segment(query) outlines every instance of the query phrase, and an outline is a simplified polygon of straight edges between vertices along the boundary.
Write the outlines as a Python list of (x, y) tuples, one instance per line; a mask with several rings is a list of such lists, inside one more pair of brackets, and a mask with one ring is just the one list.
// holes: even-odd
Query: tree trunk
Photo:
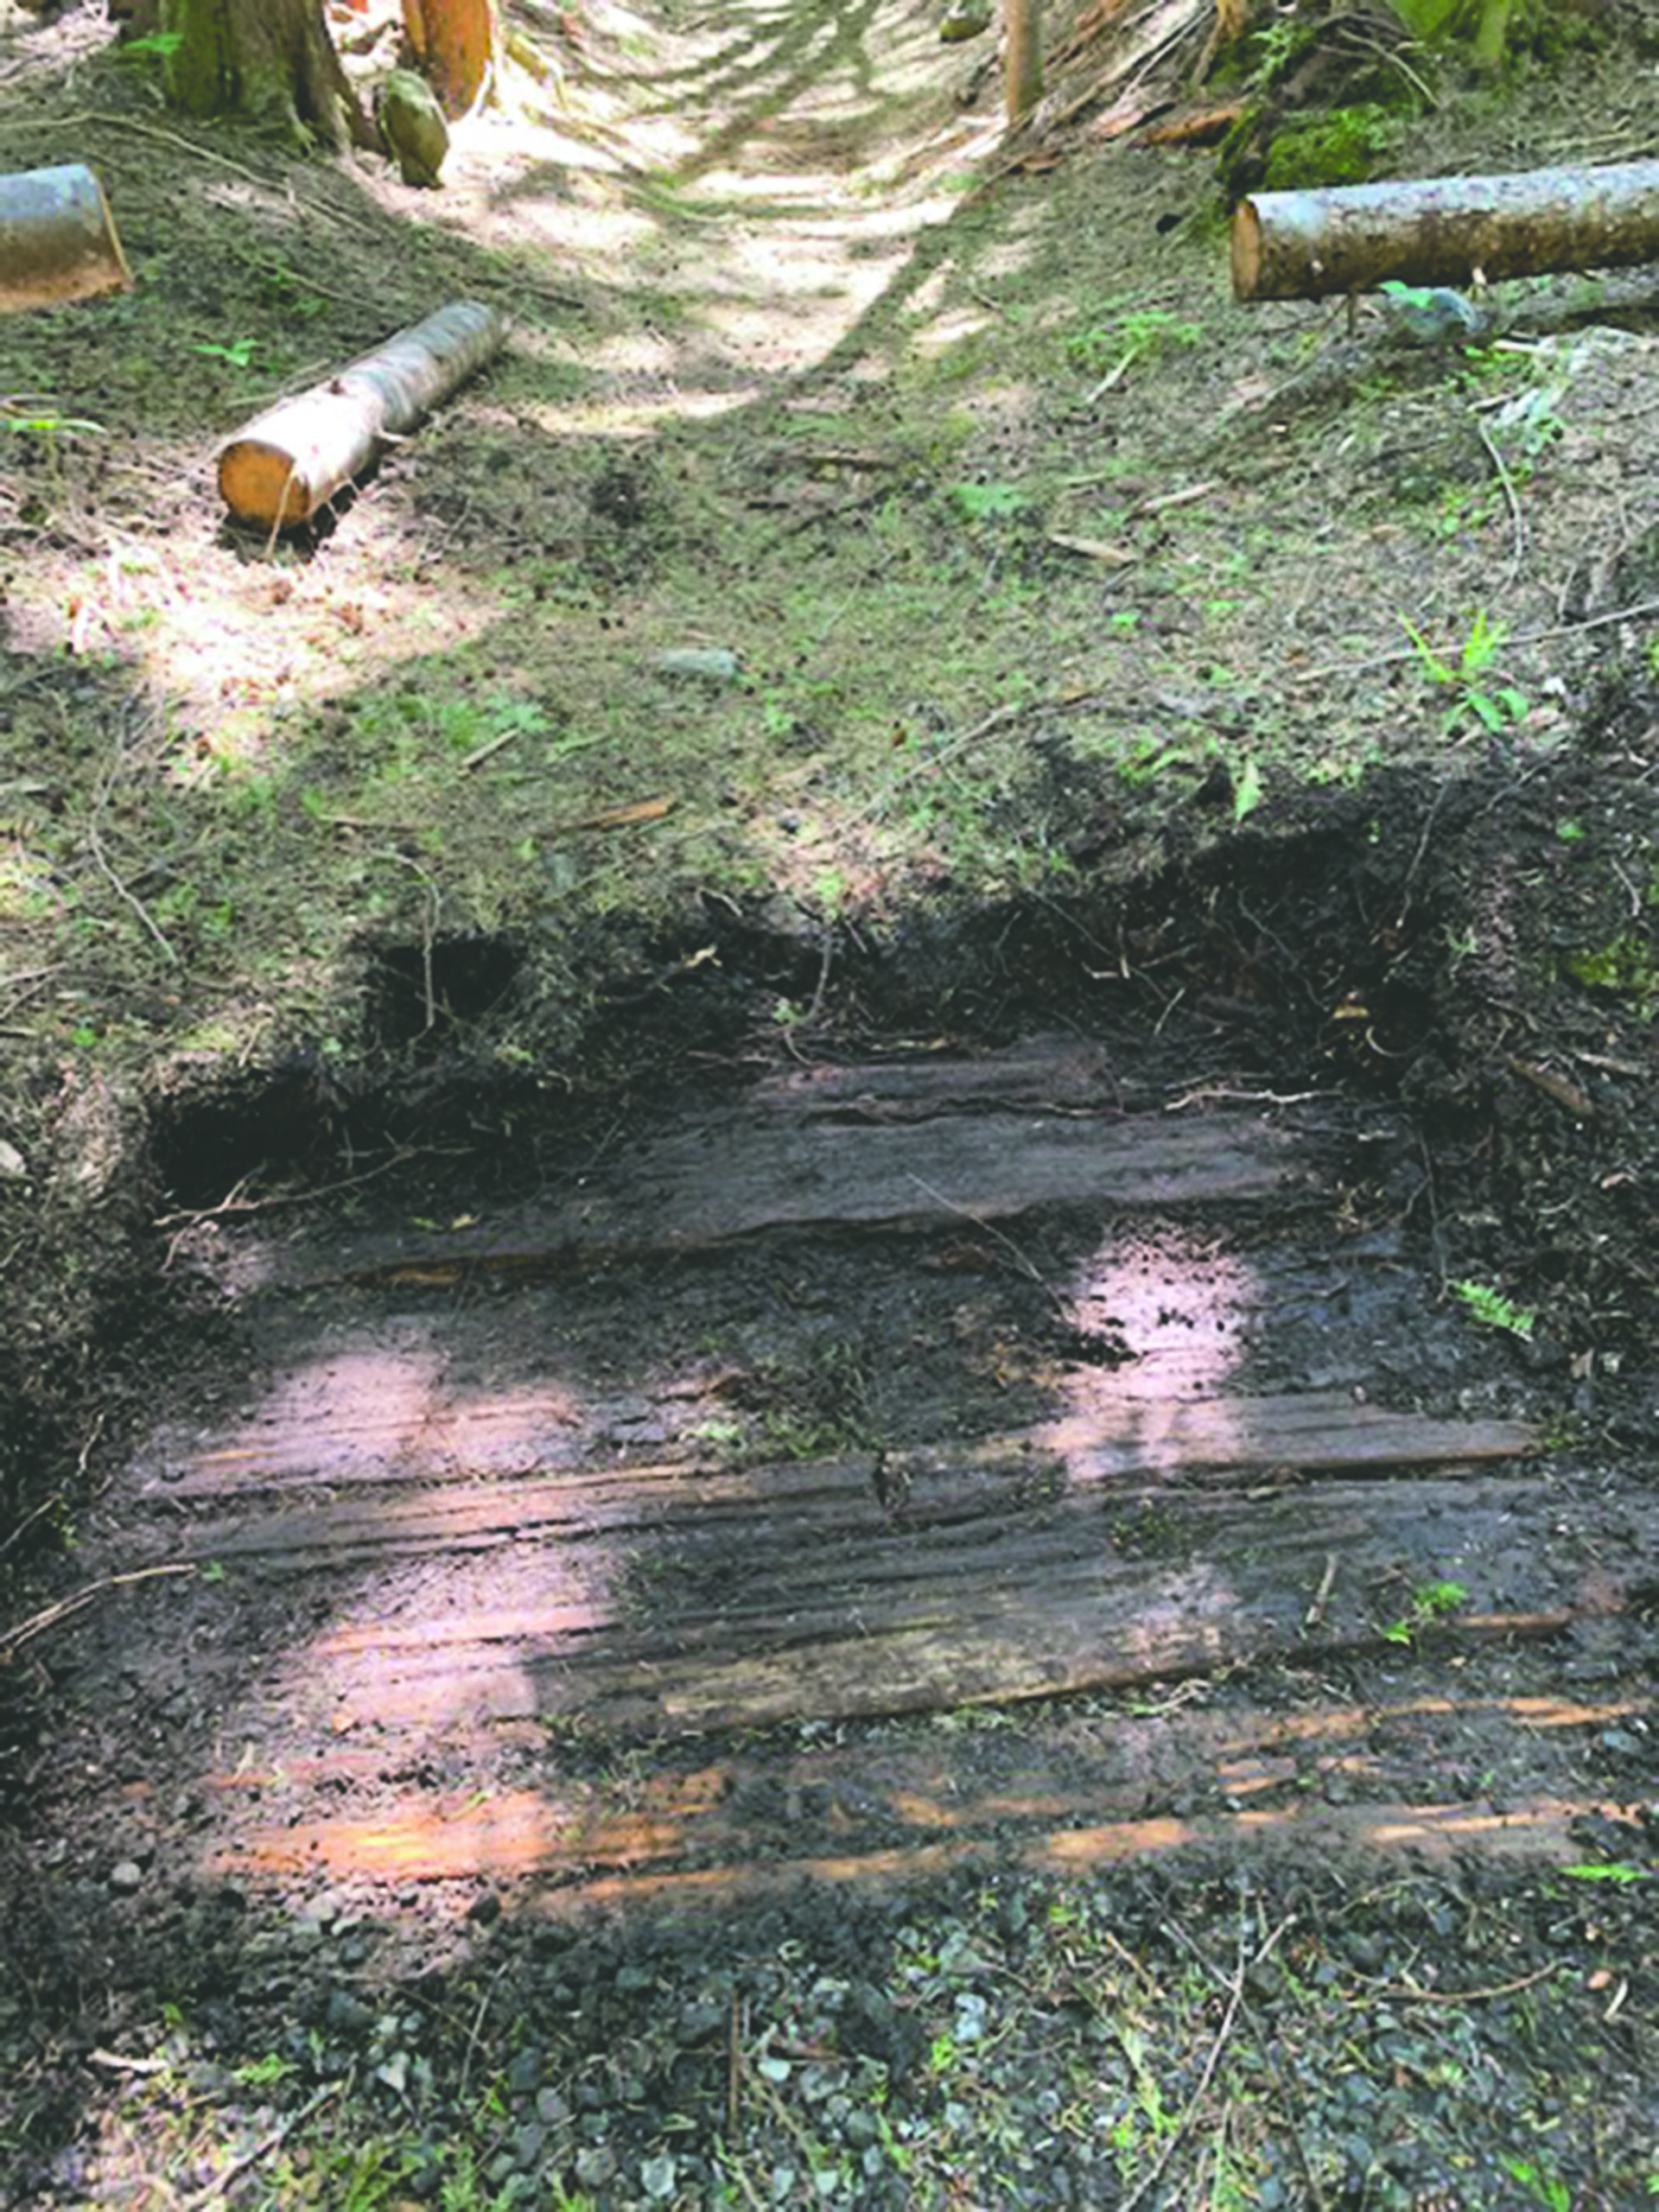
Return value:
[(500, 43), (496, 0), (404, 0), (405, 41), (411, 62), (429, 81), (447, 117), (453, 118), (468, 112), (488, 91)]
[(201, 117), (235, 111), (279, 122), (304, 142), (315, 137), (336, 151), (348, 142), (378, 148), (379, 137), (346, 80), (326, 27), (321, 0), (162, 0), (162, 29), (180, 41), (166, 63), (168, 98), (181, 111)]
[(1008, 0), (1006, 21), (1006, 118), (1010, 127), (1018, 124), (1040, 99), (1044, 87), (1041, 0)]

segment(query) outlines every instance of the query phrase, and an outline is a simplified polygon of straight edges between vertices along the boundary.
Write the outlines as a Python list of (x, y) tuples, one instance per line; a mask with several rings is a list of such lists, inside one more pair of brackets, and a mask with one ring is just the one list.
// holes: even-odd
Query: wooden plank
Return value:
[[(990, 1836), (1012, 1847), (1055, 1847), (1047, 1830), (1087, 1831), (1143, 1817), (1176, 1776), (1183, 1802), (1255, 1816), (1241, 1834), (1293, 1808), (1303, 1818), (1328, 1780), (1341, 1777), (1383, 1843), (1400, 1841), (1405, 1820), (1425, 1827), (1423, 1809), (1395, 1804), (1396, 1770), (1434, 1772), (1432, 1743), (1482, 1745), (1482, 1758), (1531, 1777), (1528, 1798), (1554, 1802), (1576, 1773), (1584, 1732), (1649, 1719), (1656, 1701), (1640, 1696), (1584, 1703), (1548, 1695), (1432, 1694), (1371, 1707), (1325, 1706), (1294, 1714), (1209, 1707), (1170, 1694), (1157, 1712), (1121, 1714), (1109, 1728), (1062, 1722), (1040, 1734), (958, 1735), (823, 1745), (779, 1756), (741, 1751), (692, 1767), (659, 1763), (618, 1796), (604, 1780), (496, 1789), (481, 1801), (472, 1761), (462, 1781), (382, 1796), (386, 1754), (339, 1741), (319, 1757), (291, 1756), (212, 1776), (219, 1870), (355, 1874), (419, 1881), (536, 1875), (576, 1881), (601, 1872), (774, 1859), (809, 1833), (850, 1859), (900, 1839), (907, 1850), (958, 1837)], [(1489, 1818), (1491, 1807), (1445, 1805), (1433, 1823), (1436, 1834)], [(372, 1790), (372, 1810), (342, 1808), (341, 1791)]]
[(347, 1278), (357, 1284), (442, 1282), (467, 1272), (529, 1275), (608, 1256), (690, 1250), (773, 1230), (876, 1228), (912, 1230), (1007, 1218), (1052, 1205), (1147, 1208), (1284, 1197), (1313, 1185), (1317, 1146), (1255, 1116), (1215, 1114), (1196, 1122), (1144, 1115), (1115, 1121), (1080, 1115), (972, 1114), (873, 1124), (745, 1109), (641, 1148), (607, 1184), (555, 1207), (525, 1211), (505, 1232), (392, 1238), (363, 1245)]
[[(672, 1734), (1015, 1700), (1226, 1668), (1271, 1651), (1307, 1652), (1374, 1644), (1421, 1582), (1463, 1575), (1479, 1615), (1441, 1624), (1441, 1637), (1551, 1633), (1576, 1614), (1604, 1611), (1621, 1601), (1601, 1580), (1565, 1582), (1533, 1560), (1541, 1542), (1514, 1489), (1484, 1490), (1478, 1503), (1403, 1484), (1392, 1497), (1372, 1484), (1341, 1497), (1296, 1499), (1279, 1526), (1218, 1525), (1211, 1543), (1173, 1560), (1122, 1558), (1069, 1524), (985, 1537), (964, 1555), (931, 1546), (809, 1564), (785, 1587), (769, 1561), (739, 1555), (707, 1598), (680, 1560), (649, 1576), (651, 1618), (638, 1619), (622, 1573), (614, 1601), (582, 1606), (535, 1600), (445, 1618), (345, 1621), (310, 1648), (305, 1667), (339, 1724), (443, 1733), (481, 1719), (575, 1718), (600, 1732)], [(544, 1578), (533, 1558), (521, 1564), (526, 1590)]]
[[(706, 1523), (748, 1516), (771, 1503), (794, 1510), (879, 1516), (869, 1456), (735, 1471), (686, 1459), (594, 1470), (576, 1465), (582, 1433), (567, 1395), (521, 1389), (457, 1407), (391, 1389), (386, 1410), (360, 1408), (361, 1375), (348, 1368), (337, 1390), (322, 1385), (302, 1395), (273, 1391), (274, 1412), (188, 1453), (170, 1440), (145, 1454), (150, 1498), (251, 1497), (263, 1491), (385, 1483), (456, 1485), (459, 1497), (423, 1497), (408, 1507), (341, 1508), (294, 1528), (308, 1544), (400, 1532), (406, 1541), (473, 1530), (655, 1525), (689, 1516)], [(1051, 1498), (1065, 1490), (1205, 1471), (1323, 1471), (1513, 1458), (1536, 1448), (1536, 1431), (1510, 1420), (1445, 1421), (1358, 1402), (1342, 1391), (1153, 1402), (1107, 1383), (1065, 1418), (962, 1446), (892, 1453), (884, 1463), (886, 1481), (910, 1521), (1003, 1510), (1022, 1484)], [(547, 1468), (545, 1475), (480, 1490), (475, 1478), (505, 1458)], [(258, 1523), (248, 1523), (247, 1538), (225, 1537), (244, 1548), (266, 1548)], [(273, 1531), (273, 1553), (288, 1539)]]
[(1193, 1848), (1333, 1853), (1407, 1852), (1441, 1860), (1479, 1844), (1486, 1852), (1550, 1860), (1571, 1855), (1573, 1823), (1588, 1817), (1630, 1821), (1637, 1804), (1549, 1796), (1498, 1808), (1484, 1801), (1298, 1806), (1206, 1815), (1128, 1818), (1055, 1827), (1036, 1836), (954, 1835), (943, 1821), (944, 1839), (686, 1871), (658, 1869), (619, 1878), (582, 1879), (596, 1866), (623, 1868), (683, 1853), (684, 1837), (674, 1820), (572, 1821), (530, 1792), (517, 1792), (468, 1814), (404, 1805), (371, 1821), (335, 1820), (265, 1830), (211, 1847), (204, 1870), (214, 1876), (299, 1874), (406, 1882), (560, 1877), (569, 1885), (542, 1891), (543, 1909), (753, 1897), (808, 1885), (887, 1886), (980, 1862), (1068, 1874)]

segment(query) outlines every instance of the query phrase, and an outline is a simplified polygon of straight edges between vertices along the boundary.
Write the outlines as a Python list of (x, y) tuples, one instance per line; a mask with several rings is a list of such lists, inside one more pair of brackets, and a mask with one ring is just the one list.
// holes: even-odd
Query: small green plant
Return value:
[(210, 341), (199, 341), (190, 349), (204, 356), (222, 361), (238, 371), (246, 372), (253, 366), (257, 349), (257, 340), (245, 337), (224, 344)]
[(1153, 359), (1169, 348), (1188, 347), (1198, 343), (1204, 334), (1201, 325), (1183, 321), (1168, 310), (1149, 308), (1127, 313), (1109, 327), (1087, 328), (1071, 336), (1065, 344), (1068, 359), (1088, 373), (1099, 371), (1107, 360), (1112, 364), (1088, 394), (1084, 404), (1090, 404), (1115, 387), (1135, 365)]
[(235, 2069), (234, 2078), (242, 2086), (257, 2088), (274, 2087), (291, 2078), (299, 2070), (296, 2062), (273, 2051), (262, 2058), (245, 2063)]
[(947, 487), (947, 496), (962, 518), (972, 523), (1006, 519), (1022, 512), (1028, 503), (1025, 494), (1014, 484), (994, 482), (961, 482)]
[(105, 435), (105, 426), (91, 419), (63, 415), (52, 407), (11, 396), (0, 400), (0, 428), (10, 435), (36, 437), (50, 445), (61, 437), (80, 435)]
[(1483, 609), (1476, 613), (1455, 666), (1440, 657), (1416, 626), (1404, 616), (1399, 617), (1426, 674), (1434, 684), (1456, 695), (1443, 722), (1443, 734), (1450, 736), (1472, 718), (1491, 733), (1498, 734), (1523, 721), (1529, 709), (1526, 696), (1509, 683), (1489, 685), (1485, 679), (1494, 664), (1506, 633), (1503, 624), (1491, 622)]
[(1638, 1019), (1649, 1019), (1659, 997), (1659, 959), (1645, 936), (1631, 930), (1598, 949), (1567, 955), (1562, 964), (1578, 983), (1635, 1001)]
[(1414, 1592), (1407, 1614), (1382, 1629), (1383, 1640), (1408, 1648), (1421, 1630), (1457, 1611), (1465, 1602), (1469, 1594), (1465, 1586), (1458, 1582), (1447, 1580), (1421, 1586)]
[(1586, 1882), (1605, 1882), (1618, 1885), (1626, 1885), (1642, 1883), (1650, 1878), (1649, 1871), (1626, 1862), (1581, 1863), (1561, 1869), (1565, 1878)]
[(165, 63), (177, 52), (183, 41), (182, 33), (154, 33), (127, 41), (117, 48), (115, 57), (118, 62), (129, 66), (143, 66), (153, 61)]
[(1453, 1292), (1476, 1321), (1484, 1326), (1509, 1332), (1524, 1339), (1530, 1338), (1536, 1321), (1536, 1311), (1519, 1308), (1492, 1287), (1471, 1280), (1463, 1280), (1452, 1285)]
[(1503, 2164), (1510, 2175), (1546, 2212), (1572, 2212), (1572, 2195), (1567, 2184), (1557, 2175), (1523, 2159), (1505, 2158)]
[(1240, 823), (1260, 805), (1262, 795), (1262, 778), (1255, 760), (1250, 758), (1246, 760), (1235, 785), (1233, 798), (1233, 817), (1235, 823)]

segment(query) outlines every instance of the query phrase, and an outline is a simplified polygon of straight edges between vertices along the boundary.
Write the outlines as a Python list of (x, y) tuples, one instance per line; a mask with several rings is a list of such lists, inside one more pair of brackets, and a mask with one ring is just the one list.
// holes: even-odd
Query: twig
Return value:
[(35, 1507), (22, 1519), (0, 1544), (0, 1557), (16, 1545), (30, 1525), (62, 1502), (61, 1493), (53, 1493)]
[(168, 961), (174, 965), (178, 965), (179, 956), (143, 903), (118, 875), (105, 854), (95, 821), (88, 821), (86, 832), (88, 845), (95, 863), (119, 897), (130, 906)]
[(1452, 779), (1447, 778), (1442, 781), (1426, 817), (1402, 887), (1402, 902), (1393, 926), (1397, 933), (1402, 928), (1410, 908), (1415, 880), (1426, 855), (1434, 825), (1441, 807), (1453, 788)]
[(1507, 1053), (1503, 1056), (1506, 1065), (1515, 1073), (1527, 1080), (1580, 1121), (1596, 1118), (1596, 1104), (1580, 1087), (1548, 1069)]
[(1321, 1580), (1313, 1599), (1304, 1616), (1304, 1627), (1310, 1629), (1321, 1625), (1338, 1570), (1338, 1554), (1328, 1554)]
[(170, 2070), (174, 2062), (163, 2057), (139, 2057), (95, 2049), (87, 2054), (88, 2063), (113, 2071), (143, 2075), (163, 2074)]
[(307, 2104), (276, 2125), (204, 2189), (183, 2199), (187, 2206), (203, 2207), (223, 2202), (234, 2182), (279, 2147), (294, 2131), (316, 2114), (322, 2107), (342, 2094), (347, 2083), (343, 2080), (330, 2083), (311, 2098)]
[(1617, 858), (1610, 861), (1612, 871), (1624, 887), (1630, 902), (1630, 916), (1632, 919), (1640, 919), (1646, 900), (1645, 895), (1633, 882)]
[(380, 1166), (331, 1183), (247, 1199), (239, 1195), (251, 1177), (243, 1177), (222, 1202), (210, 1208), (183, 1210), (153, 1218), (150, 1225), (158, 1230), (181, 1226), (188, 1227), (232, 1214), (252, 1213), (289, 1204), (306, 1203), (360, 1185), (420, 1155), (421, 1147), (400, 1147)]
[(1376, 1998), (1395, 2002), (1457, 2005), (1491, 2000), (1515, 1994), (1543, 1981), (1561, 1970), (1558, 1963), (1553, 1963), (1506, 1983), (1462, 1991), (1418, 1988), (1409, 1986), (1376, 1985), (1364, 1990), (1366, 1999)]
[[(1161, 2153), (1141, 2182), (1122, 2203), (1118, 2212), (1131, 2212), (1156, 2189), (1176, 2152), (1191, 2129), (1208, 2090), (1221, 2054), (1231, 2035), (1233, 2023), (1243, 2001), (1244, 1975), (1248, 1966), (1242, 1941), (1226, 2012), (1211, 2047), (1195, 2090)], [(1179, 1935), (1179, 1931), (1172, 1928), (1169, 1932)]]
[(1499, 450), (1484, 426), (1477, 417), (1474, 422), (1477, 433), (1499, 479), (1511, 517), (1513, 534), (1513, 551), (1510, 571), (1511, 577), (1518, 571), (1525, 558), (1529, 543), (1527, 529), (1510, 473)]
[[(1299, 2128), (1291, 2121), (1288, 2128), (1308, 2187), (1309, 2200), (1318, 2212), (1325, 2212), (1325, 2199)], [(1266, 2060), (1277, 2082), (1288, 2113), (1292, 2102), (1289, 2088), (1270, 2039), (1259, 2036)], [(1258, 1948), (1250, 1964), (1261, 1966), (1298, 1917), (1293, 1913), (1270, 1932)], [(1216, 1972), (1201, 1948), (1179, 1925), (1170, 1924), (1169, 1930), (1213, 1977)], [(1256, 2024), (1249, 2003), (1242, 1995), (1242, 1979), (1239, 1984), (1241, 2006), (1247, 2022)]]
[(953, 1201), (912, 1172), (909, 1179), (936, 1203), (996, 1240), (1012, 1256), (1020, 1272), (1044, 1292), (1064, 1314), (1066, 1309), (1059, 1293), (1050, 1284), (1020, 1247), (993, 1222)]
[(468, 753), (458, 763), (458, 772), (463, 773), (472, 771), (528, 733), (523, 726), (516, 725), (509, 728)]
[(1125, 524), (1175, 507), (1196, 502), (1217, 488), (1220, 480), (1213, 479), (1201, 481), (1170, 493), (1144, 498), (1128, 510), (1122, 518)]
[(469, 2035), (461, 2074), (460, 2099), (464, 2101), (470, 2069), (490, 2005), (496, 1990), (510, 1962), (510, 1956), (504, 1956), (480, 1999)]
[(168, 1564), (107, 1578), (44, 1609), (22, 1624), (15, 1630), (0, 1636), (0, 1660), (9, 1661), (23, 1644), (79, 1611), (107, 1592), (163, 1577), (188, 1576), (197, 1572), (194, 1563)]
[(741, 2057), (740, 2027), (740, 2000), (734, 1990), (732, 1994), (729, 2018), (728, 2097), (728, 2135), (734, 2152), (737, 2147), (740, 2107)]

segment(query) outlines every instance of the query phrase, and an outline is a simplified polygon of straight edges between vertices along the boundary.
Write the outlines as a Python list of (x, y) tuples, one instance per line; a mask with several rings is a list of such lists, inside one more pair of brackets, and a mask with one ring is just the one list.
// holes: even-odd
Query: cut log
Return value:
[(84, 164), (72, 164), (0, 176), (0, 313), (94, 296), (113, 289), (130, 289), (132, 281), (101, 186)]
[(1241, 300), (1312, 298), (1374, 289), (1388, 278), (1432, 286), (1466, 284), (1478, 270), (1488, 280), (1572, 270), (1620, 267), (1659, 261), (1659, 162), (1650, 161), (1596, 168), (1563, 168), (1488, 177), (1447, 177), (1255, 195), (1241, 203), (1232, 221), (1231, 262), (1235, 296)]
[(237, 520), (264, 529), (297, 527), (378, 455), (387, 440), (404, 433), (497, 353), (506, 337), (506, 321), (496, 308), (462, 301), (446, 307), (302, 395), (282, 402), (245, 428), (222, 448), (219, 466), (219, 491)]

